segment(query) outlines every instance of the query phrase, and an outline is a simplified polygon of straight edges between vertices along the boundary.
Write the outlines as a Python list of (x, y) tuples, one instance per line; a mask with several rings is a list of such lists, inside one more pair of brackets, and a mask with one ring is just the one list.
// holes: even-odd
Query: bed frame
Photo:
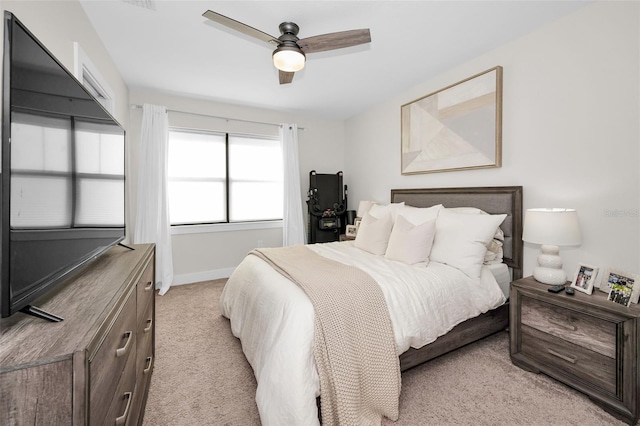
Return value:
[[(402, 202), (415, 207), (428, 207), (439, 204), (449, 207), (476, 207), (490, 214), (508, 214), (501, 226), (505, 237), (503, 249), (504, 253), (503, 262), (509, 266), (512, 280), (522, 278), (523, 253), (522, 230), (522, 186), (506, 186), (504, 187), (477, 187), (421, 189), (391, 189), (391, 202), (396, 203)], [(419, 349), (411, 348), (400, 356), (400, 368), (404, 371), (453, 350), (507, 328), (509, 319), (509, 306), (508, 302), (501, 306), (477, 317), (468, 320), (454, 327), (450, 332), (431, 343)]]

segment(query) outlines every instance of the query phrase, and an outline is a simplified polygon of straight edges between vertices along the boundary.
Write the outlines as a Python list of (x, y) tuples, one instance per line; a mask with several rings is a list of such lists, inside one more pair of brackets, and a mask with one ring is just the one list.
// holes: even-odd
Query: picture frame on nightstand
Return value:
[(597, 267), (585, 264), (579, 264), (574, 278), (570, 286), (576, 290), (583, 292), (587, 294), (592, 294), (594, 286), (599, 270), (599, 268)]
[(605, 292), (607, 288), (609, 288), (607, 300), (614, 302), (627, 306), (628, 306), (632, 303), (637, 303), (640, 295), (640, 289), (639, 276), (636, 274), (629, 273), (613, 268), (608, 268), (605, 272), (600, 283), (600, 290)]

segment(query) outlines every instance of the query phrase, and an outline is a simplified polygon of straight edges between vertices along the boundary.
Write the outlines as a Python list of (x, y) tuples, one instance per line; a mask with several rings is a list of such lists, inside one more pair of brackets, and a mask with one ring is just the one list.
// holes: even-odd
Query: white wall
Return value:
[[(130, 100), (133, 105), (148, 103), (162, 105), (171, 110), (270, 123), (294, 123), (305, 129), (298, 132), (299, 140), (301, 194), (302, 200), (301, 208), (306, 213), (306, 194), (309, 184), (309, 171), (314, 170), (320, 173), (334, 173), (344, 169), (344, 122), (321, 120), (295, 114), (179, 97), (173, 95), (132, 90)], [(282, 245), (282, 229), (268, 229), (184, 234), (172, 236), (175, 282), (179, 284), (228, 276), (250, 250), (258, 246), (275, 247)], [(264, 135), (278, 135), (278, 128), (274, 126), (216, 119), (197, 115), (169, 112), (169, 126)], [(131, 166), (127, 171), (129, 198), (130, 226), (128, 232), (132, 235), (135, 218), (135, 209), (137, 170), (135, 166), (138, 156), (142, 109), (131, 109), (128, 153)], [(344, 181), (348, 185), (348, 176)]]
[[(350, 196), (354, 206), (362, 198), (388, 202), (391, 188), (522, 185), (524, 189), (524, 208), (545, 207), (577, 208), (583, 235), (583, 244), (577, 248), (565, 248), (561, 251), (567, 274), (573, 278), (578, 262), (621, 268), (629, 272), (640, 273), (640, 230), (638, 212), (640, 205), (639, 143), (640, 7), (639, 2), (597, 2), (528, 35), (474, 59), (389, 100), (347, 121), (345, 127), (345, 172), (350, 178)], [(496, 66), (504, 66), (503, 123), (503, 164), (501, 168), (404, 176), (400, 175), (400, 105)], [(531, 275), (540, 248), (525, 244), (524, 275)]]

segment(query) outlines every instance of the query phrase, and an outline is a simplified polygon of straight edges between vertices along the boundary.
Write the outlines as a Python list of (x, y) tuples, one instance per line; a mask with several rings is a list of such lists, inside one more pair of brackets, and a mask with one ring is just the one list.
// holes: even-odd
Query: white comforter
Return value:
[[(302, 290), (255, 256), (250, 255), (243, 260), (225, 285), (220, 302), (223, 315), (231, 320), (232, 333), (241, 340), (244, 353), (253, 369), (258, 383), (256, 400), (263, 425), (318, 425), (316, 398), (319, 394), (319, 381), (313, 355), (314, 310), (312, 304)], [(375, 279), (383, 291), (391, 316), (398, 354), (405, 352), (409, 347), (420, 348), (446, 333), (459, 323), (503, 304), (505, 297), (491, 273), (485, 267), (479, 280), (471, 279), (459, 270), (433, 261), (427, 267), (411, 266), (370, 254), (353, 246), (353, 242), (332, 243), (309, 245), (310, 249), (325, 257), (359, 267)]]

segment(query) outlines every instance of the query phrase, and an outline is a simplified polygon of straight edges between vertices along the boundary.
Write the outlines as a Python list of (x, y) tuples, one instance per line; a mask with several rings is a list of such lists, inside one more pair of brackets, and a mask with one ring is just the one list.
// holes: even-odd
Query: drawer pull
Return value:
[(151, 318), (147, 320), (147, 327), (143, 329), (144, 334), (145, 333), (152, 329), (153, 319)]
[(152, 365), (152, 357), (147, 357), (146, 359), (146, 363), (147, 367), (143, 370), (143, 373), (144, 375), (148, 374), (151, 369)]
[(149, 281), (146, 285), (144, 289), (144, 291), (148, 291), (152, 289), (153, 283), (152, 281)]
[(574, 364), (577, 362), (577, 358), (564, 355), (557, 352), (551, 349), (547, 349), (548, 353), (564, 360), (573, 364)]
[(548, 318), (548, 322), (554, 325), (567, 329), (571, 331), (576, 331), (577, 329), (577, 327), (573, 325), (568, 324), (555, 320), (551, 318)]
[(127, 340), (124, 346), (116, 350), (116, 357), (119, 357), (127, 353), (129, 347), (132, 340), (133, 333), (130, 331), (124, 332), (124, 336)]
[(131, 403), (132, 399), (132, 392), (126, 392), (123, 397), (127, 399), (127, 403), (124, 412), (122, 416), (116, 418), (115, 421), (116, 426), (124, 425), (128, 416)]

